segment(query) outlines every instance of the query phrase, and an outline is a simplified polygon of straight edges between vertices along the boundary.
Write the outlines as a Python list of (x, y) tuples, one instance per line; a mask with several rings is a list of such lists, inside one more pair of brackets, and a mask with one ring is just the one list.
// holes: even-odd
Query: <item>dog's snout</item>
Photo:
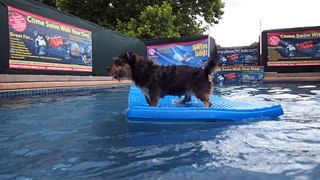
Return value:
[(107, 71), (110, 71), (111, 69), (112, 68), (108, 66), (107, 69)]

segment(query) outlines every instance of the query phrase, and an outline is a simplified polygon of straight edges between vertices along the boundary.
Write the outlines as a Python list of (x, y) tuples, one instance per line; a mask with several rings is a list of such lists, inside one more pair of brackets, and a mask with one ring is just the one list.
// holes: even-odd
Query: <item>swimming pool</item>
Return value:
[(265, 84), (260, 86), (235, 86), (215, 87), (215, 93), (229, 99), (247, 102), (260, 102), (281, 103), (285, 114), (277, 119), (235, 123), (179, 124), (131, 124), (126, 121), (126, 113), (129, 87), (117, 89), (108, 89), (92, 92), (86, 92), (70, 95), (59, 94), (46, 96), (15, 98), (0, 98), (0, 179), (153, 179), (296, 179), (316, 179), (320, 177), (320, 84)]

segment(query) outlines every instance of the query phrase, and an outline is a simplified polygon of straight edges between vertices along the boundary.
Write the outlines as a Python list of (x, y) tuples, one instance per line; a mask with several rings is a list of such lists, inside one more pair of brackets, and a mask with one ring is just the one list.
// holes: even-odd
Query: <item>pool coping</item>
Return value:
[(273, 82), (320, 82), (320, 72), (299, 73), (285, 73), (269, 72), (265, 72), (263, 81), (266, 82), (272, 83)]
[[(32, 75), (10, 74), (0, 74), (0, 98), (22, 97), (38, 95), (63, 94), (61, 93), (75, 93), (85, 91), (119, 87), (126, 86), (133, 84), (132, 80), (126, 80), (118, 81), (109, 76), (82, 76), (60, 75)], [(315, 82), (320, 83), (320, 72), (306, 73), (285, 73), (265, 72), (264, 83), (289, 82)]]
[(79, 76), (57, 75), (28, 75), (6, 74), (0, 74), (0, 98), (13, 98), (26, 97), (41, 96), (59, 94), (73, 94), (88, 91), (98, 91), (106, 89), (112, 89), (124, 87), (128, 87), (128, 85), (132, 84), (132, 80), (124, 80), (120, 81), (116, 80), (109, 76), (102, 77), (94, 76)]
[(68, 87), (58, 87), (48, 88), (24, 89), (4, 90), (0, 90), (0, 99), (16, 98), (35, 97), (53, 95), (69, 95), (87, 92), (91, 93), (94, 92), (100, 92), (106, 90), (110, 90), (117, 89), (115, 90), (125, 89), (129, 89), (129, 85), (123, 84), (119, 84), (121, 85), (114, 85), (94, 86), (88, 86)]
[(30, 82), (10, 83), (0, 83), (0, 91), (7, 90), (13, 90), (28, 89), (47, 88), (52, 88), (71, 87), (90, 86), (98, 86), (117, 85), (127, 85), (132, 84), (132, 81), (126, 80), (124, 81), (77, 81), (55, 82)]
[(118, 81), (109, 76), (82, 76), (60, 75), (28, 75), (6, 74), (0, 74), (0, 91), (7, 90), (31, 89), (44, 88), (78, 87), (83, 86), (96, 86), (119, 85), (127, 85), (132, 84), (132, 80), (126, 80)]

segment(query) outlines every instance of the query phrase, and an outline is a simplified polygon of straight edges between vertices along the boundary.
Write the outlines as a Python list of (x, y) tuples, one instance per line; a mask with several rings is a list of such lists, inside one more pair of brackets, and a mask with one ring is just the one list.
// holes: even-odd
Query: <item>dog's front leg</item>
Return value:
[(150, 101), (149, 105), (153, 107), (157, 107), (158, 106), (158, 102), (160, 98), (160, 93), (152, 92), (149, 94), (150, 100)]
[(191, 100), (191, 96), (189, 95), (185, 95), (184, 99), (180, 102), (183, 104), (187, 103), (185, 102), (190, 102)]
[(149, 96), (144, 95), (145, 98), (148, 104), (151, 106), (151, 102), (150, 101)]

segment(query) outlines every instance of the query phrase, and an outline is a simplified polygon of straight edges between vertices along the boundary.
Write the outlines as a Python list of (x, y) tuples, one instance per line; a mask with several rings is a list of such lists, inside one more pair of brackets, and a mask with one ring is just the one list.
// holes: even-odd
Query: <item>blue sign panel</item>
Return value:
[(233, 47), (229, 48), (219, 48), (218, 51), (219, 66), (254, 66), (258, 65), (258, 48), (256, 47)]
[(151, 60), (160, 65), (186, 65), (196, 67), (204, 67), (206, 64), (208, 60), (208, 39), (203, 39), (201, 40), (194, 41), (188, 42), (176, 43), (156, 45), (151, 46), (147, 46), (148, 50), (148, 59)]

